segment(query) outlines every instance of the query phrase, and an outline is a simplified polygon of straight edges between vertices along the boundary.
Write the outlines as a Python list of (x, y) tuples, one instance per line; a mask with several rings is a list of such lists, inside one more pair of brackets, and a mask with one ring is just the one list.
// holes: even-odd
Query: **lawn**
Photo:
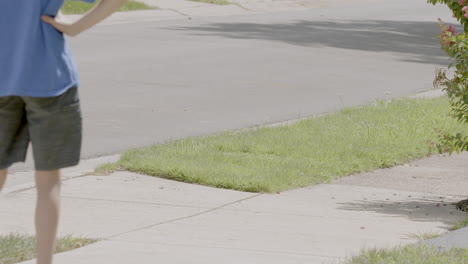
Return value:
[[(65, 14), (82, 14), (86, 12), (96, 5), (96, 2), (95, 4), (91, 4), (83, 2), (75, 1), (70, 1), (66, 0), (61, 10)], [(122, 6), (119, 10), (120, 11), (129, 11), (140, 10), (159, 9), (156, 7), (152, 7), (145, 4), (141, 2), (135, 1), (128, 1), (127, 3)]]
[(457, 223), (452, 227), (449, 229), (452, 231), (460, 229), (466, 227), (468, 227), (468, 219), (467, 219), (463, 221), (461, 221)]
[(453, 249), (445, 251), (441, 251), (432, 247), (411, 245), (413, 246), (402, 247), (388, 250), (381, 249), (363, 250), (359, 256), (352, 257), (346, 264), (464, 264), (468, 263), (468, 249)]
[[(35, 257), (35, 237), (28, 235), (10, 234), (12, 235), (8, 235), (0, 236), (0, 264), (12, 264), (36, 258)], [(56, 253), (58, 253), (75, 249), (96, 242), (96, 240), (90, 239), (74, 238), (70, 236), (66, 236), (58, 239), (56, 247)]]
[(429, 142), (437, 138), (436, 128), (452, 132), (461, 131), (468, 132), (468, 126), (460, 124), (449, 117), (450, 106), (446, 97), (428, 99), (404, 99), (389, 101), (380, 101), (362, 107), (348, 108), (333, 114), (301, 121), (288, 126), (270, 127), (232, 131), (200, 137), (191, 137), (142, 148), (129, 150), (123, 154), (118, 162), (113, 164), (105, 164), (97, 168), (97, 172), (119, 169), (186, 182), (250, 192), (276, 192), (327, 182), (342, 176), (383, 168), (405, 163), (435, 153)]

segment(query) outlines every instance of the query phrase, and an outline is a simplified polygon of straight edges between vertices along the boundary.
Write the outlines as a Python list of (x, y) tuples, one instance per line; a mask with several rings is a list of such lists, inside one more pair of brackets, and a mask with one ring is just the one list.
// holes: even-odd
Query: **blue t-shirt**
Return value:
[[(48, 97), (57, 96), (63, 93), (68, 89), (79, 85), (78, 74), (68, 46), (62, 33), (40, 19), (42, 15), (56, 16), (65, 0), (0, 0), (0, 96), (19, 96)], [(94, 0), (80, 0), (87, 2), (94, 2)]]

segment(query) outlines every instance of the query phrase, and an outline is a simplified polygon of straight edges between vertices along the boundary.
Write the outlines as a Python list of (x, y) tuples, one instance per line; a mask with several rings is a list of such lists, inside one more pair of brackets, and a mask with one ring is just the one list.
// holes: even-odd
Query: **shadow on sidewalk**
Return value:
[(409, 200), (401, 201), (403, 200), (397, 201), (361, 201), (345, 203), (340, 203), (338, 209), (342, 210), (361, 211), (368, 211), (388, 215), (388, 217), (399, 217), (404, 216), (412, 221), (427, 222), (441, 222), (445, 224), (444, 229), (451, 226), (459, 221), (464, 220), (468, 217), (468, 214), (457, 210), (456, 209), (452, 201), (448, 201), (443, 197), (433, 197), (433, 199), (408, 198)]
[(437, 36), (440, 32), (437, 22), (393, 21), (378, 20), (360, 21), (312, 21), (300, 20), (293, 23), (273, 24), (247, 23), (212, 23), (206, 26), (190, 27), (166, 28), (172, 30), (200, 31), (192, 34), (200, 36), (216, 35), (228, 38), (243, 39), (252, 39), (277, 41), (289, 44), (310, 47), (329, 47), (365, 51), (398, 53), (403, 56), (401, 60), (411, 62), (431, 64), (448, 65), (448, 58), (441, 49)]

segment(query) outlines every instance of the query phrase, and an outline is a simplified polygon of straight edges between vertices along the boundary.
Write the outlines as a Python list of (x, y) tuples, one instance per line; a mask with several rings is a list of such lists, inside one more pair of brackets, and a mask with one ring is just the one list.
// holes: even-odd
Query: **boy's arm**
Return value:
[(41, 18), (44, 22), (48, 23), (58, 30), (69, 36), (75, 36), (88, 29), (100, 22), (106, 18), (119, 9), (127, 0), (101, 0), (96, 6), (81, 17), (80, 19), (73, 23), (66, 23), (58, 21), (54, 18), (49, 16), (42, 16)]

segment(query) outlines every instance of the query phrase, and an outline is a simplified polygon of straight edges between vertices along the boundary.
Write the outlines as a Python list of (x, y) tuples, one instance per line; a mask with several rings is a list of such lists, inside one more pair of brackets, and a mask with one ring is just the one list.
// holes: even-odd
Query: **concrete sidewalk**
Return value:
[[(144, 263), (309, 263), (339, 263), (349, 256), (357, 254), (362, 247), (392, 247), (416, 242), (409, 234), (444, 232), (453, 224), (468, 217), (466, 213), (455, 210), (453, 203), (466, 197), (468, 188), (467, 153), (450, 157), (437, 156), (421, 160), (408, 165), (343, 178), (333, 183), (292, 190), (278, 194), (261, 194), (240, 192), (184, 183), (125, 172), (119, 172), (106, 176), (93, 175), (70, 178), (63, 183), (63, 214), (60, 233), (101, 239), (101, 241), (83, 248), (57, 255), (56, 263), (111, 263), (116, 264), (133, 262)], [(0, 233), (20, 232), (33, 233), (33, 213), (35, 198), (35, 189), (7, 193), (0, 201)]]

